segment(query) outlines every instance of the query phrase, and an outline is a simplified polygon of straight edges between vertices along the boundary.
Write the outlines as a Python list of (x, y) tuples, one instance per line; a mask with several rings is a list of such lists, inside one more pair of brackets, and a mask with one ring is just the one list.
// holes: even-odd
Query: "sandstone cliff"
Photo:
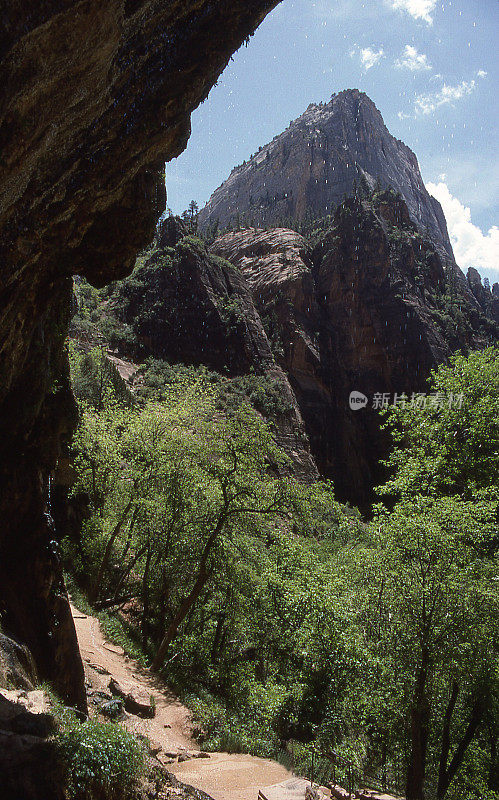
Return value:
[[(386, 454), (388, 442), (380, 426), (379, 411), (372, 407), (375, 394), (394, 396), (425, 391), (430, 370), (456, 350), (483, 346), (497, 337), (497, 328), (479, 312), (460, 285), (450, 286), (437, 248), (417, 231), (404, 201), (388, 190), (377, 194), (371, 201), (347, 200), (338, 207), (329, 229), (312, 253), (301, 235), (285, 229), (258, 230), (252, 229), (225, 234), (212, 245), (212, 251), (236, 264), (246, 278), (280, 364), (291, 381), (309, 436), (312, 453), (322, 474), (333, 478), (339, 498), (368, 506), (373, 485), (383, 477), (378, 460)], [(349, 397), (351, 391), (360, 391), (370, 399), (367, 408), (350, 410)]]
[(108, 2), (55, 0), (38, 3), (15, 0), (0, 10), (0, 153), (0, 365), (1, 531), (0, 538), (0, 611), (7, 630), (31, 647), (41, 678), (52, 680), (62, 696), (70, 703), (85, 709), (83, 675), (57, 553), (57, 535), (51, 519), (50, 492), (52, 477), (75, 423), (75, 409), (69, 386), (64, 344), (72, 295), (71, 275), (77, 273), (100, 285), (131, 271), (137, 251), (152, 238), (155, 222), (165, 203), (163, 163), (183, 151), (190, 133), (190, 113), (204, 99), (234, 51), (251, 33), (278, 0), (218, 0), (188, 0), (165, 3), (160, 0), (112, 0)]
[(428, 194), (422, 180), (416, 156), (407, 146), (389, 133), (377, 108), (365, 94), (356, 90), (347, 90), (333, 96), (328, 104), (313, 104), (281, 134), (264, 146), (245, 163), (235, 168), (227, 179), (214, 193), (199, 215), (200, 226), (207, 228), (217, 225), (222, 232), (228, 225), (263, 226), (294, 223), (332, 213), (344, 197), (353, 195), (355, 183), (371, 191), (378, 183), (383, 187), (390, 186), (401, 193), (406, 202), (411, 218), (422, 232), (426, 230), (443, 256), (453, 261), (452, 250), (441, 205)]

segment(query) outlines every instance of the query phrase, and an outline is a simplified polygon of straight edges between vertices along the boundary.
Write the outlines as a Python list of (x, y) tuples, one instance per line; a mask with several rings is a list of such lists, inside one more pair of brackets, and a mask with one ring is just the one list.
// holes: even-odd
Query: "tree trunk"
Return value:
[(490, 755), (490, 760), (488, 780), (488, 788), (492, 791), (499, 792), (499, 761), (497, 743), (498, 736), (497, 735), (497, 729), (493, 722), (489, 727)]
[(121, 558), (123, 564), (128, 554), (131, 543), (133, 529), (138, 515), (139, 508), (140, 507), (136, 506), (133, 513), (127, 533), (125, 545)]
[(142, 649), (146, 651), (148, 632), (149, 602), (149, 571), (151, 559), (151, 548), (148, 540), (147, 554), (142, 583), (142, 596), (143, 608), (141, 628)]
[(114, 590), (115, 595), (122, 591), (123, 587), (126, 583), (135, 565), (145, 553), (147, 548), (144, 547), (136, 553), (122, 571), (119, 576), (119, 578)]
[(437, 796), (439, 798), (444, 795), (440, 794), (445, 781), (448, 759), (450, 748), (450, 732), (453, 714), (459, 693), (459, 686), (455, 678), (452, 682), (451, 692), (444, 719), (439, 769)]
[(443, 800), (448, 789), (452, 781), (462, 764), (466, 751), (470, 744), (483, 718), (484, 710), (483, 701), (479, 699), (474, 703), (468, 725), (462, 738), (458, 744), (453, 757), (448, 768), (439, 777), (437, 792), (437, 800)]
[(123, 526), (126, 521), (134, 500), (134, 491), (126, 507), (118, 521), (107, 543), (106, 548), (101, 563), (89, 594), (89, 599), (91, 603), (98, 598), (101, 582), (110, 561), (113, 545)]
[(206, 583), (211, 576), (211, 572), (204, 568), (199, 571), (193, 587), (190, 593), (184, 600), (169, 626), (159, 648), (151, 666), (151, 671), (158, 671), (162, 665), (168, 648), (171, 642), (175, 639), (179, 627), (193, 605), (197, 600)]
[(211, 651), (211, 663), (214, 665), (218, 658), (219, 647), (226, 618), (226, 615), (224, 611), (218, 613), (217, 624)]
[(151, 666), (151, 671), (158, 671), (162, 666), (169, 644), (173, 641), (177, 634), (178, 629), (193, 605), (197, 600), (205, 585), (211, 576), (211, 571), (207, 569), (207, 564), (209, 556), (214, 545), (226, 522), (226, 515), (222, 512), (213, 531), (210, 535), (204, 548), (200, 561), (197, 576), (191, 591), (183, 601), (173, 618), (164, 636)]
[(426, 689), (428, 676), (429, 660), (428, 647), (422, 646), (421, 661), (416, 675), (414, 695), (411, 711), (411, 750), (407, 773), (406, 800), (424, 800), (424, 791), (429, 722), (430, 714)]

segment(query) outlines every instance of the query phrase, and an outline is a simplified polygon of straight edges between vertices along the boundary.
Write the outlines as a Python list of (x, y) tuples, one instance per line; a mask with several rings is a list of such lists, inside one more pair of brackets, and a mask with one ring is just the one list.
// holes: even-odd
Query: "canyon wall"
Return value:
[[(380, 426), (380, 401), (384, 395), (392, 403), (395, 396), (426, 392), (430, 370), (448, 359), (453, 351), (480, 348), (497, 339), (498, 327), (483, 315), (472, 296), (458, 284), (450, 288), (439, 249), (419, 232), (404, 201), (389, 189), (369, 201), (351, 198), (339, 205), (329, 227), (313, 250), (299, 233), (281, 228), (267, 230), (249, 229), (228, 233), (214, 241), (211, 251), (235, 264), (245, 277), (276, 354), (276, 360), (288, 377), (306, 425), (311, 451), (321, 474), (333, 480), (338, 498), (368, 508), (373, 499), (372, 488), (384, 478), (379, 461), (388, 453), (389, 439)], [(366, 407), (352, 410), (349, 401), (351, 391), (364, 393), (368, 401)]]
[(391, 187), (400, 192), (418, 229), (430, 236), (444, 260), (453, 261), (453, 253), (442, 208), (436, 199), (430, 196), (423, 182), (416, 156), (408, 146), (390, 134), (377, 107), (366, 94), (355, 89), (349, 89), (333, 95), (328, 103), (313, 104), (284, 131), (262, 147), (246, 162), (234, 168), (228, 178), (215, 191), (198, 217), (202, 228), (218, 226), (221, 233), (227, 226), (288, 226), (333, 213), (341, 201), (359, 189), (367, 193), (378, 185), (382, 188)]
[(85, 710), (83, 673), (60, 566), (53, 505), (60, 506), (70, 479), (69, 470), (61, 470), (77, 415), (70, 388), (64, 343), (72, 299), (72, 274), (81, 274), (98, 286), (131, 271), (137, 251), (152, 239), (155, 223), (166, 202), (162, 165), (185, 148), (190, 132), (190, 113), (205, 97), (233, 54), (278, 0), (172, 0), (108, 0), (46, 0), (42, 3), (15, 0), (0, 10), (0, 256), (0, 515), (0, 608), (2, 627), (32, 650), (40, 678), (51, 680), (65, 701)]
[[(172, 217), (163, 221), (149, 250), (142, 255), (131, 278), (118, 284), (106, 305), (106, 313), (115, 318), (117, 324), (130, 331), (134, 349), (126, 353), (140, 361), (152, 357), (173, 365), (203, 366), (214, 373), (212, 377), (225, 383), (227, 392), (244, 390), (247, 398), (269, 422), (278, 443), (290, 460), (287, 470), (303, 481), (317, 480), (318, 473), (310, 451), (303, 421), (294, 392), (282, 367), (276, 361), (268, 338), (244, 275), (230, 262), (211, 254), (199, 238), (189, 235), (180, 221)], [(127, 344), (126, 339), (117, 347), (126, 352)]]

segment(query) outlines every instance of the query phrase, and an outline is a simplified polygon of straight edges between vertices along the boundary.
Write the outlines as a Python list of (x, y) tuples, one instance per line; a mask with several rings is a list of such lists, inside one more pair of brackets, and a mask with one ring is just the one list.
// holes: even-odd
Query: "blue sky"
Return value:
[(464, 268), (473, 265), (492, 280), (499, 280), (499, 238), (498, 219), (499, 183), (499, 105), (497, 101), (499, 10), (498, 0), (301, 0), (284, 0), (266, 19), (246, 46), (237, 52), (207, 99), (192, 117), (192, 135), (186, 152), (167, 165), (168, 206), (177, 214), (194, 198), (202, 205), (235, 165), (241, 163), (303, 112), (310, 102), (328, 101), (332, 93), (347, 88), (360, 88), (374, 100), (392, 134), (406, 142), (417, 154), (424, 181), (444, 207), (458, 262)]

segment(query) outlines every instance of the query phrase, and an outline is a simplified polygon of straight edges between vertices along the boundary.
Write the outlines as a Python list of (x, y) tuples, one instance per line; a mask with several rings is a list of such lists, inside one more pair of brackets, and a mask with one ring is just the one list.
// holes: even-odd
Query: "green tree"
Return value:
[(75, 442), (80, 480), (74, 491), (86, 490), (100, 505), (87, 527), (87, 539), (94, 537), (90, 598), (95, 602), (121, 602), (125, 586), (130, 594), (138, 591), (143, 605), (142, 627), (144, 644), (150, 631), (158, 647), (152, 669), (159, 669), (185, 618), (191, 613), (206, 587), (222, 573), (232, 548), (241, 548), (247, 535), (263, 534), (271, 520), (300, 509), (310, 492), (275, 472), (286, 460), (275, 444), (268, 427), (249, 405), (242, 404), (228, 415), (217, 413), (214, 395), (188, 384), (172, 389), (166, 405), (148, 404), (144, 410), (111, 408), (99, 413), (86, 408)]
[(191, 200), (187, 209), (181, 215), (184, 222), (188, 225), (189, 231), (191, 234), (197, 232), (197, 224), (199, 209), (198, 203), (194, 200)]
[[(438, 499), (418, 497), (398, 504), (391, 513), (382, 510), (373, 522), (377, 538), (378, 586), (379, 629), (386, 647), (396, 651), (395, 667), (403, 672), (405, 684), (404, 694), (410, 721), (406, 795), (409, 800), (423, 800), (428, 783), (436, 782), (436, 798), (443, 799), (463, 762), (466, 751), (484, 720), (494, 692), (495, 668), (494, 641), (497, 634), (497, 599), (490, 591), (491, 581), (497, 580), (497, 570), (493, 559), (483, 558), (483, 550), (496, 527), (495, 510), (488, 500), (469, 502), (453, 498)], [(432, 746), (433, 775), (427, 776), (428, 749)]]
[(415, 406), (397, 407), (390, 412), (388, 424), (394, 432), (394, 439), (397, 445), (387, 462), (395, 476), (380, 489), (381, 495), (409, 496), (421, 493), (435, 496), (443, 494), (472, 497), (475, 492), (492, 486), (497, 488), (499, 471), (499, 348), (491, 347), (485, 350), (472, 352), (467, 358), (460, 354), (453, 356), (449, 365), (442, 365), (432, 374), (431, 383), (432, 395), (436, 400), (435, 405), (424, 410)]
[(101, 410), (110, 403), (132, 404), (133, 396), (114, 363), (108, 357), (105, 351), (99, 347), (95, 347), (90, 350), (80, 349), (78, 345), (70, 340), (69, 345), (69, 356), (71, 371), (71, 378), (73, 390), (78, 400), (87, 402), (97, 410)]

